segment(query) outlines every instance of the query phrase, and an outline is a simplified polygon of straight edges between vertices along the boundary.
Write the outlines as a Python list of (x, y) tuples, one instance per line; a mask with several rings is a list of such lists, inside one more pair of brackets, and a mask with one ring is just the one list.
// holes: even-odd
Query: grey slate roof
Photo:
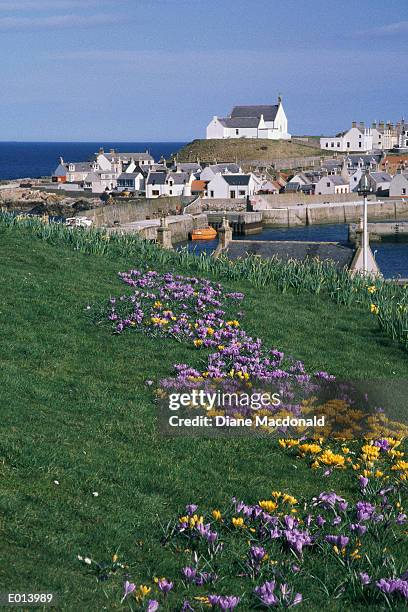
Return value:
[(185, 163), (177, 163), (177, 169), (178, 171), (187, 172), (196, 172), (201, 170), (202, 166), (197, 162), (187, 162)]
[(190, 175), (190, 173), (184, 172), (169, 172), (167, 175), (166, 182), (167, 182), (171, 179), (173, 180), (173, 184), (178, 185), (188, 182)]
[(90, 171), (91, 168), (92, 170), (92, 163), (90, 162), (67, 162), (66, 165), (68, 169), (70, 165), (74, 165), (75, 169), (75, 172), (81, 172)]
[(301, 187), (301, 183), (297, 182), (298, 181), (292, 182), (290, 181), (286, 184), (285, 189), (285, 193), (288, 192), (296, 192), (300, 191)]
[(164, 185), (166, 180), (166, 173), (164, 172), (150, 172), (147, 179), (147, 184), (150, 185)]
[(251, 117), (255, 117), (259, 119), (263, 115), (265, 121), (274, 121), (279, 107), (279, 105), (246, 105), (242, 106), (235, 106), (231, 113), (231, 118), (245, 117), (246, 118)]
[(386, 172), (382, 171), (378, 172), (371, 172), (370, 175), (373, 180), (378, 183), (379, 182), (390, 182), (392, 179), (391, 175)]
[(66, 176), (67, 172), (67, 168), (66, 164), (62, 164), (60, 163), (57, 167), (55, 171), (53, 172), (52, 176)]
[(244, 240), (233, 240), (228, 243), (226, 251), (227, 256), (232, 259), (253, 255), (259, 256), (266, 259), (275, 257), (286, 262), (291, 259), (300, 260), (314, 259), (317, 258), (322, 261), (326, 260), (330, 260), (335, 263), (337, 268), (341, 269), (350, 265), (354, 255), (354, 249), (337, 243), (311, 242), (289, 241), (266, 241)]
[(105, 152), (102, 154), (110, 160), (118, 161), (120, 159), (123, 161), (130, 161), (132, 158), (136, 161), (153, 161), (154, 159), (149, 153), (143, 152), (121, 152), (115, 151), (114, 153), (110, 152)]
[(220, 123), (225, 127), (230, 128), (257, 128), (259, 123), (259, 118), (255, 116), (249, 117), (241, 117), (219, 118)]
[(88, 183), (94, 182), (95, 181), (99, 181), (101, 180), (101, 176), (95, 172), (91, 172), (85, 177), (84, 181)]
[(227, 163), (220, 163), (209, 165), (209, 167), (215, 174), (218, 173), (222, 173), (226, 171), (233, 173), (237, 173), (240, 171), (240, 167), (236, 164), (235, 163), (231, 163), (225, 162)]
[(123, 173), (119, 175), (118, 180), (122, 180), (131, 179), (137, 178), (141, 173), (142, 172), (133, 172), (131, 173)]
[(344, 179), (341, 175), (329, 175), (321, 178), (323, 179), (327, 179), (327, 181), (331, 181), (334, 185), (349, 185), (349, 182)]
[(247, 185), (249, 184), (250, 176), (250, 175), (239, 174), (233, 175), (235, 174), (224, 174), (226, 175), (222, 175), (225, 181), (230, 185), (242, 186)]

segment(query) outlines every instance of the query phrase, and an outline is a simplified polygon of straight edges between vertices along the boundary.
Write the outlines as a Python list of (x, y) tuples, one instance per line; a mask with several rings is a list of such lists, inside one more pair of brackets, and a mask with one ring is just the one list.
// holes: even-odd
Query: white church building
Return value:
[(279, 96), (277, 105), (263, 105), (235, 106), (232, 111), (229, 117), (222, 118), (215, 116), (208, 125), (206, 131), (206, 139), (245, 138), (273, 139), (275, 140), (290, 139), (291, 135), (288, 132), (288, 121), (283, 106), (281, 97)]

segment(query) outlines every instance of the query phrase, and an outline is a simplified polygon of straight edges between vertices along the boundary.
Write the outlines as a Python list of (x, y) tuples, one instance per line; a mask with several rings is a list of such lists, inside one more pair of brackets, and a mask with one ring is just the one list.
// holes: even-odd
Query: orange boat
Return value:
[(217, 231), (213, 228), (212, 227), (208, 227), (206, 228), (193, 230), (191, 235), (191, 239), (194, 240), (210, 240), (215, 239), (217, 235)]

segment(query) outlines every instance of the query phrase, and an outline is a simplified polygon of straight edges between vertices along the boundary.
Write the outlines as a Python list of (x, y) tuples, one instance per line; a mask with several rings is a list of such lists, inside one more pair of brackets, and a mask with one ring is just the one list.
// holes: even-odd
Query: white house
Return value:
[(279, 96), (277, 105), (255, 105), (235, 106), (232, 111), (229, 117), (222, 117), (214, 116), (208, 125), (206, 131), (206, 139), (213, 139), (241, 138), (284, 139), (290, 139), (291, 135), (288, 132), (288, 121), (283, 106), (281, 97)]
[(350, 187), (349, 183), (343, 176), (339, 175), (331, 175), (322, 177), (315, 185), (315, 194), (320, 195), (341, 194), (345, 194), (350, 192)]
[(390, 183), (389, 192), (389, 197), (408, 197), (408, 173), (397, 172), (392, 179)]
[(191, 195), (191, 184), (195, 178), (193, 173), (179, 172), (149, 172), (149, 173), (146, 179), (146, 198), (156, 198), (162, 196), (187, 196)]
[(403, 119), (402, 121), (399, 125), (398, 148), (403, 149), (408, 149), (408, 123), (407, 125)]
[(146, 179), (146, 189), (145, 187), (146, 194), (146, 198), (155, 198), (161, 196), (167, 195), (166, 172), (149, 172), (149, 173)]
[(371, 151), (373, 148), (373, 137), (370, 128), (365, 128), (362, 122), (358, 127), (355, 121), (353, 122), (352, 127), (346, 131), (338, 134), (334, 137), (324, 138), (320, 138), (320, 145), (321, 149), (328, 149), (332, 151), (345, 152), (359, 151), (364, 152)]
[(86, 190), (90, 190), (94, 193), (102, 193), (106, 191), (111, 191), (117, 187), (117, 181), (116, 174), (112, 172), (98, 171), (94, 170), (88, 174), (83, 181), (83, 188)]
[(239, 199), (255, 194), (261, 186), (261, 181), (251, 173), (252, 174), (218, 174), (208, 182), (206, 192), (206, 198), (217, 198), (224, 199), (228, 198)]
[(227, 163), (222, 163), (214, 164), (207, 166), (200, 174), (200, 180), (209, 181), (213, 179), (217, 174), (242, 174), (242, 168), (238, 164), (225, 162)]
[(103, 170), (108, 170), (114, 172), (119, 176), (123, 172), (130, 166), (130, 172), (133, 172), (136, 166), (142, 166), (149, 167), (154, 164), (154, 158), (150, 155), (148, 151), (144, 152), (119, 152), (113, 149), (106, 153), (102, 147), (95, 156), (97, 165)]
[(391, 175), (384, 171), (380, 171), (378, 172), (373, 172), (369, 173), (368, 177), (370, 188), (372, 192), (379, 196), (384, 195), (388, 195), (389, 190), (392, 177)]
[(397, 131), (394, 127), (390, 122), (386, 124), (382, 121), (378, 123), (373, 122), (371, 127), (371, 131), (373, 138), (373, 149), (382, 150), (389, 150), (398, 144), (398, 136)]
[(192, 182), (195, 178), (193, 173), (185, 172), (168, 172), (166, 178), (166, 183), (168, 190), (168, 196), (191, 196), (191, 186)]
[(60, 162), (56, 169), (52, 175), (52, 180), (55, 182), (59, 182), (78, 183), (83, 182), (89, 173), (99, 169), (98, 165), (96, 161), (90, 162), (65, 162), (61, 156)]
[(117, 187), (118, 191), (144, 191), (145, 187), (145, 178), (142, 172), (138, 171), (132, 172), (127, 171), (121, 174), (120, 174), (117, 180)]

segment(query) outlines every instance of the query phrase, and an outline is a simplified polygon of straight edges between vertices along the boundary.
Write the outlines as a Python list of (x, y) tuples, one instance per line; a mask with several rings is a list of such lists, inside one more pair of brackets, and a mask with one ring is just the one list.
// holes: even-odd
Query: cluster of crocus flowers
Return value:
[[(325, 490), (312, 497), (302, 497), (285, 490), (273, 490), (270, 495), (253, 504), (234, 498), (228, 506), (207, 511), (196, 503), (189, 503), (175, 520), (166, 524), (164, 541), (167, 548), (183, 554), (183, 564), (178, 566), (177, 574), (138, 583), (129, 580), (129, 564), (121, 563), (115, 554), (112, 560), (112, 577), (122, 571), (126, 577), (123, 587), (122, 603), (130, 604), (130, 608), (142, 612), (153, 612), (160, 607), (190, 611), (208, 606), (220, 610), (291, 607), (301, 604), (309, 597), (304, 579), (309, 576), (317, 554), (324, 565), (326, 578), (332, 577), (336, 584), (352, 584), (346, 596), (347, 587), (338, 592), (338, 603), (347, 609), (357, 590), (369, 606), (385, 604), (391, 607), (408, 600), (408, 572), (401, 571), (399, 543), (406, 537), (407, 517), (403, 510), (402, 499), (405, 483), (400, 481), (390, 481), (384, 486), (358, 486), (353, 476), (350, 484), (356, 488), (351, 502), (333, 490)], [(365, 455), (368, 461), (377, 453), (394, 461), (391, 451), (402, 452), (396, 440), (381, 438), (373, 442), (361, 444), (358, 450), (350, 443), (343, 454), (361, 457)], [(92, 561), (88, 571), (96, 571), (105, 565)], [(395, 569), (385, 574), (384, 567)], [(178, 553), (175, 562), (182, 561)], [(383, 562), (383, 554), (387, 559), (387, 566)]]

